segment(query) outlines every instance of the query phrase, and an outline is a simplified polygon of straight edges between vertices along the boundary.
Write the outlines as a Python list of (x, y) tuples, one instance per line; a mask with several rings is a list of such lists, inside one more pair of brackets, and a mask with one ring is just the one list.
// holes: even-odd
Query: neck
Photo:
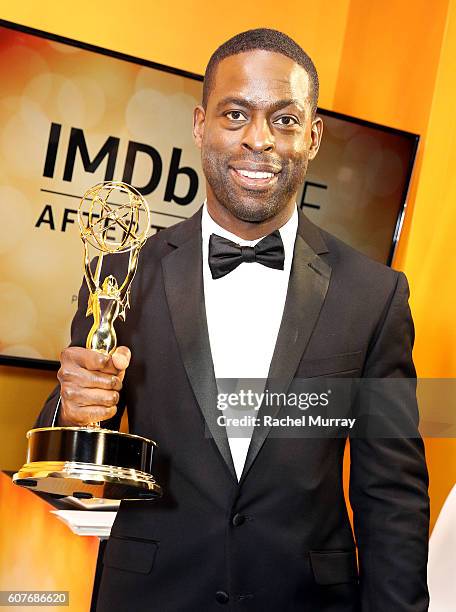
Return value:
[(271, 233), (285, 225), (292, 215), (296, 206), (295, 199), (291, 199), (284, 208), (279, 211), (275, 216), (262, 222), (255, 223), (242, 220), (237, 218), (214, 198), (207, 195), (207, 209), (212, 219), (220, 226), (231, 233), (245, 240), (255, 240)]

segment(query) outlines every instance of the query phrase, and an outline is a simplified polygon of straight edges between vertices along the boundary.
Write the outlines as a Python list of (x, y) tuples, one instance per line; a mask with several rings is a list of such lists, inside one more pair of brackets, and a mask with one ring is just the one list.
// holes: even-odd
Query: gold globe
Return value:
[(150, 209), (144, 197), (134, 187), (122, 182), (109, 181), (99, 183), (87, 190), (82, 199), (78, 211), (78, 221), (82, 238), (97, 250), (107, 254), (119, 253), (129, 251), (136, 245), (144, 243), (147, 238), (150, 227)]

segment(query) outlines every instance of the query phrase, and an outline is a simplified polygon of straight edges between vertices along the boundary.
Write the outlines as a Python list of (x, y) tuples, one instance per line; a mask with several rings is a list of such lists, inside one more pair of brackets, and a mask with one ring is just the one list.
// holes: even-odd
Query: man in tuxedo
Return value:
[[(312, 61), (291, 38), (275, 30), (261, 29), (241, 33), (217, 48), (206, 69), (202, 104), (194, 112), (194, 139), (200, 149), (208, 197), (199, 213), (151, 238), (143, 248), (132, 290), (132, 310), (117, 328), (120, 348), (109, 358), (83, 348), (91, 322), (85, 317), (88, 294), (83, 284), (72, 329), (72, 345), (62, 352), (59, 383), (40, 415), (37, 425), (80, 425), (100, 420), (115, 429), (127, 405), (130, 431), (158, 441), (153, 473), (165, 490), (161, 501), (123, 501), (104, 552), (97, 604), (98, 611), (140, 610), (206, 612), (221, 610), (268, 612), (424, 612), (428, 606), (426, 575), (429, 505), (423, 444), (417, 431), (418, 413), (414, 395), (384, 397), (386, 411), (405, 420), (412, 435), (391, 437), (360, 436), (351, 438), (350, 499), (354, 514), (354, 538), (345, 505), (342, 481), (342, 463), (347, 436), (280, 437), (262, 420), (248, 437), (229, 437), (218, 421), (217, 380), (244, 377), (275, 381), (275, 390), (286, 392), (301, 378), (414, 379), (415, 371), (412, 360), (413, 325), (408, 304), (408, 284), (404, 275), (369, 259), (310, 222), (296, 207), (296, 197), (310, 160), (318, 153), (323, 125), (316, 113), (319, 80)], [(257, 416), (281, 416), (287, 408), (262, 404)], [(106, 261), (103, 274), (116, 274), (119, 256)], [(354, 401), (352, 408), (355, 417), (363, 407)]]

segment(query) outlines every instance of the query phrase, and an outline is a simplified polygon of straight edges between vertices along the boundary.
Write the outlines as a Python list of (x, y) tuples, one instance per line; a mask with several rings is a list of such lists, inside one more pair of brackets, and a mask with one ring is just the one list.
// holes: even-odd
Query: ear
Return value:
[(198, 106), (194, 109), (193, 116), (193, 138), (195, 143), (197, 147), (201, 149), (204, 132), (205, 120), (205, 111), (202, 106)]
[(320, 146), (323, 130), (323, 122), (321, 117), (317, 116), (313, 119), (311, 129), (311, 145), (309, 151), (309, 160), (314, 159), (318, 152)]

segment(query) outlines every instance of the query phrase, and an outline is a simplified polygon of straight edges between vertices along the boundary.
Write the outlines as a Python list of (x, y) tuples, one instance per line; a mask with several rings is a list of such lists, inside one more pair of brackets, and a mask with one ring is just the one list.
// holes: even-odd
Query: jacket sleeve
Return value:
[[(87, 338), (92, 322), (92, 317), (86, 317), (88, 294), (88, 290), (85, 281), (83, 281), (78, 297), (78, 306), (77, 311), (71, 323), (71, 337), (70, 346), (74, 346), (85, 347)], [(47, 399), (34, 425), (35, 428), (44, 427), (50, 427), (57, 424), (57, 413), (60, 395), (60, 384), (57, 384)], [(118, 410), (115, 416), (108, 420), (102, 421), (102, 427), (118, 430), (125, 405), (123, 394), (121, 391), (118, 407)]]
[[(408, 303), (409, 291), (406, 276), (401, 271), (397, 277), (396, 286), (386, 305), (369, 348), (361, 383), (367, 378), (375, 391), (376, 400), (371, 404), (368, 419), (378, 418), (380, 426), (377, 430), (367, 423), (365, 434), (350, 439), (350, 452), (351, 460), (349, 496), (354, 515), (354, 527), (359, 556), (362, 612), (424, 612), (428, 609), (427, 568), (429, 517), (428, 476), (423, 442), (418, 431), (418, 410), (416, 398), (416, 373), (412, 358), (414, 327)], [(391, 429), (392, 434), (384, 438), (385, 429), (380, 420), (389, 418), (405, 429)], [(362, 414), (366, 398), (360, 393), (356, 410)], [(378, 406), (380, 414), (373, 414)]]

